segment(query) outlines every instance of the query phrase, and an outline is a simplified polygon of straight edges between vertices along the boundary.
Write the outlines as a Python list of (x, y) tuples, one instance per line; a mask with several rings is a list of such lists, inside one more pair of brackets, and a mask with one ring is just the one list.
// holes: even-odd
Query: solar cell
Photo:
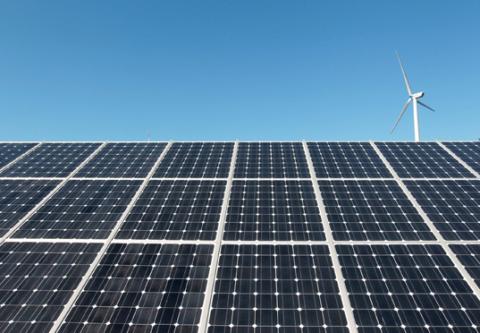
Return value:
[(111, 245), (69, 313), (59, 332), (151, 332), (166, 333), (171, 332), (192, 333), (196, 332), (201, 312), (213, 246), (205, 245), (115, 244)]
[(76, 177), (114, 177), (139, 178), (146, 177), (148, 173), (152, 168), (166, 145), (165, 143), (110, 143), (105, 145), (100, 152), (81, 169), (76, 175)]
[(453, 245), (449, 246), (474, 280), (479, 287), (480, 285), (480, 244), (470, 244), (466, 245), (457, 244)]
[(0, 176), (9, 177), (66, 177), (79, 165), (95, 151), (99, 147), (100, 143), (44, 143), (34, 151), (12, 165), (2, 172)]
[(327, 246), (319, 245), (223, 245), (218, 268), (209, 322), (208, 333), (233, 332), (231, 333), (243, 332), (247, 333), (260, 332), (304, 333), (309, 332), (348, 332), (346, 320), (331, 260)]
[(395, 181), (371, 180), (362, 180), (328, 181), (318, 181), (334, 239), (339, 240), (434, 240), (435, 238), (412, 204)]
[(9, 243), (0, 244), (0, 332), (47, 332), (52, 327), (53, 323), (69, 299), (101, 247), (101, 244), (35, 243)]
[(163, 159), (153, 177), (168, 178), (227, 178), (229, 173), (230, 161), (232, 156), (234, 144), (230, 143), (193, 142), (189, 143), (173, 143), (169, 150)]
[(447, 142), (443, 144), (445, 144), (453, 153), (459, 157), (478, 173), (480, 173), (480, 142)]
[(227, 219), (225, 226), (224, 235), (224, 240), (325, 240), (320, 216), (311, 181), (291, 180), (234, 180), (231, 190)]
[(446, 240), (476, 240), (480, 239), (480, 180), (426, 180), (424, 181), (404, 181), (408, 188), (419, 204)]
[(27, 151), (36, 145), (32, 143), (0, 143), (0, 169)]
[(0, 180), (0, 236), (4, 235), (24, 216), (30, 211), (59, 184), (59, 181), (49, 180)]
[(372, 147), (369, 143), (353, 142), (309, 142), (308, 146), (314, 168), (318, 178), (391, 178), (392, 176)]
[(239, 143), (239, 146), (236, 161), (235, 174), (235, 178), (309, 178), (309, 173), (307, 164), (303, 149), (302, 143), (274, 142), (252, 142), (250, 143)]
[(411, 143), (413, 142), (391, 142), (389, 143), (376, 143), (376, 144), (398, 175), (402, 178), (471, 178), (475, 177), (437, 143), (431, 142)]
[(117, 238), (139, 239), (214, 240), (216, 234), (226, 185), (226, 181), (217, 181), (151, 180), (135, 204), (126, 220), (117, 234)]
[(359, 332), (477, 332), (480, 325), (479, 309), (480, 302), (450, 259), (439, 245), (343, 245), (337, 247), (339, 258)]
[(107, 237), (141, 184), (141, 181), (119, 180), (70, 180), (55, 194), (30, 218), (15, 232), (14, 237), (25, 238), (91, 238), (98, 239)]

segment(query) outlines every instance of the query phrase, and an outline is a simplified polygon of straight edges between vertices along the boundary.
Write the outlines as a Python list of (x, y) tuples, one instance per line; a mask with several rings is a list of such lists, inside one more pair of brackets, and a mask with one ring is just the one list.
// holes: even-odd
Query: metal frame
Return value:
[(342, 272), (341, 266), (339, 262), (332, 231), (331, 232), (330, 224), (318, 183), (314, 167), (308, 146), (306, 142), (303, 142), (304, 153), (305, 153), (312, 184), (314, 191), (318, 207), (321, 217), (325, 235), (336, 278), (341, 300), (343, 305), (343, 309), (345, 314), (348, 328), (351, 333), (357, 333), (358, 331), (354, 316), (353, 309), (348, 296), (348, 292)]
[(235, 142), (230, 163), (230, 167), (221, 210), (218, 227), (217, 228), (216, 238), (214, 242), (214, 246), (205, 293), (200, 320), (198, 325), (199, 329), (199, 333), (206, 333), (208, 329), (210, 313), (210, 309), (213, 298), (214, 284), (215, 284), (218, 266), (223, 240), (224, 229), (227, 217), (228, 209), (236, 162), (239, 143)]

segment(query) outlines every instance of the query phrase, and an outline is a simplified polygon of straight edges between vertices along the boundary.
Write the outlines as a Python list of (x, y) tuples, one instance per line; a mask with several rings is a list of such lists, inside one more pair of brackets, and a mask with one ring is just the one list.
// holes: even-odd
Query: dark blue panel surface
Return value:
[(348, 332), (338, 287), (327, 245), (223, 245), (218, 268), (209, 323), (208, 333), (243, 332), (247, 333), (266, 332), (296, 333), (315, 332), (335, 332), (344, 333)]
[(148, 184), (118, 233), (116, 238), (129, 239), (150, 239), (215, 240), (225, 189), (226, 181), (189, 181), (151, 180)]
[(309, 142), (308, 146), (317, 177), (320, 178), (391, 178), (392, 176), (374, 150), (370, 143), (363, 142)]
[(93, 153), (98, 147), (100, 143), (44, 143), (38, 148), (2, 172), (0, 176), (9, 177), (66, 177), (79, 165)]
[(76, 177), (112, 177), (139, 178), (146, 177), (149, 172), (152, 168), (166, 145), (165, 143), (109, 143), (90, 161), (76, 174)]
[(190, 333), (197, 333), (207, 281), (213, 246), (205, 245), (113, 244), (109, 248), (62, 325), (59, 331), (67, 333), (78, 332), (140, 332), (171, 333), (175, 332)]

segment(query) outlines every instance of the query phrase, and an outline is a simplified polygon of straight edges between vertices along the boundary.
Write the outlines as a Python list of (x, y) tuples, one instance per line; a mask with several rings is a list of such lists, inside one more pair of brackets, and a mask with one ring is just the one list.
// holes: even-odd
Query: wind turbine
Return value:
[(403, 77), (407, 91), (409, 97), (405, 103), (399, 116), (391, 132), (392, 134), (395, 129), (399, 123), (407, 109), (410, 104), (414, 105), (413, 106), (413, 114), (414, 128), (415, 142), (419, 142), (420, 140), (419, 126), (418, 117), (418, 104), (426, 108), (431, 111), (435, 111), (434, 109), (419, 100), (426, 94), (422, 91), (413, 93), (410, 86), (408, 78), (398, 53), (396, 53), (398, 61), (399, 62)]

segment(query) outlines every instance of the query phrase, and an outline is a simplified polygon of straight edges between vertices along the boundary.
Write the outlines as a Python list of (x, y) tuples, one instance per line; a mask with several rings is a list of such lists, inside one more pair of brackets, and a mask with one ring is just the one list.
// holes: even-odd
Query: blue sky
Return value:
[(412, 140), (412, 116), (409, 112), (395, 134), (389, 132), (406, 98), (406, 94), (394, 52), (400, 51), (414, 90), (426, 90), (424, 102), (436, 108), (437, 113), (421, 110), (420, 123), (423, 140), (475, 140), (480, 138), (480, 39), (479, 1), (172, 1), (2, 1), (0, 5), (0, 140), (147, 140), (229, 140), (233, 139), (248, 140)]

